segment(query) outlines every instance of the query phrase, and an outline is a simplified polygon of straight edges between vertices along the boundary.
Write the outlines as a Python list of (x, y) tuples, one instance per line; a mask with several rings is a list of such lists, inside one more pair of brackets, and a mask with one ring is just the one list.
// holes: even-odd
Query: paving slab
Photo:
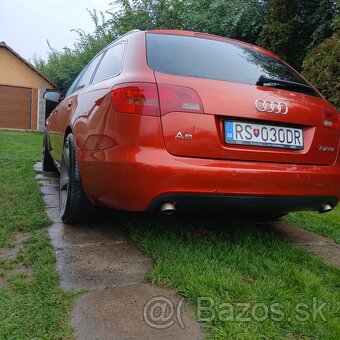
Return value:
[(288, 224), (283, 222), (277, 222), (275, 223), (265, 224), (265, 228), (269, 231), (273, 232), (280, 237), (284, 238), (288, 240), (298, 247), (307, 251), (321, 258), (327, 262), (340, 268), (340, 245), (335, 243), (331, 240), (321, 236), (317, 234), (306, 230), (293, 225)]
[[(73, 311), (71, 323), (75, 330), (75, 338), (88, 340), (97, 339), (146, 339), (150, 340), (157, 339), (204, 339), (206, 334), (201, 330), (199, 326), (193, 319), (193, 314), (171, 290), (141, 283), (135, 285), (125, 286), (88, 293), (79, 298)], [(161, 311), (166, 311), (164, 315), (160, 315)]]
[(38, 162), (36, 163), (35, 163), (33, 167), (34, 167), (34, 168), (37, 172), (41, 172), (42, 170), (42, 162)]
[(52, 186), (48, 185), (50, 186), (41, 186), (40, 188), (41, 192), (45, 195), (52, 195), (59, 196), (59, 189), (57, 185)]
[(48, 179), (50, 180), (40, 180), (39, 183), (41, 186), (57, 186), (59, 185), (59, 181), (52, 179)]
[(95, 243), (93, 244), (87, 244), (70, 247), (57, 251), (57, 270), (60, 274), (61, 286), (66, 290), (71, 290), (79, 288), (85, 288), (88, 290), (101, 290), (110, 287), (124, 286), (137, 283), (144, 281), (145, 274), (152, 269), (152, 260), (136, 247), (134, 244)]
[[(62, 218), (61, 220), (60, 214), (59, 207), (50, 207), (46, 206), (45, 211), (48, 216), (53, 222), (58, 223), (62, 223)], [(50, 203), (53, 204), (59, 204), (57, 203)], [(56, 200), (55, 202), (57, 202)], [(56, 199), (57, 201), (57, 198)]]
[[(55, 196), (56, 195), (44, 195), (43, 198), (43, 200), (45, 204), (45, 206), (49, 208), (59, 208), (59, 204), (58, 198), (57, 200)], [(59, 211), (59, 209), (58, 209), (58, 213)]]
[(54, 180), (58, 182), (58, 177), (57, 177), (55, 172), (42, 172), (42, 168), (36, 168), (35, 171), (41, 171), (37, 173), (35, 177), (38, 181), (45, 180), (50, 180), (48, 179)]
[(93, 224), (83, 225), (80, 227), (76, 225), (66, 225), (60, 222), (52, 224), (49, 228), (48, 232), (53, 245), (58, 250), (71, 247), (72, 246), (83, 246), (93, 244), (114, 244), (127, 243), (131, 241), (126, 230), (119, 227), (115, 227), (115, 222), (110, 225), (104, 224), (99, 225)]

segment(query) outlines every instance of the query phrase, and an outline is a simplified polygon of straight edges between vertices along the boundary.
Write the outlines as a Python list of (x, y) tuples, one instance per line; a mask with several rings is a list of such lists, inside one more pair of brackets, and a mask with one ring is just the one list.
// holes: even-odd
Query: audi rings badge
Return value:
[(288, 113), (288, 105), (282, 102), (270, 102), (272, 101), (258, 99), (257, 101), (256, 99), (255, 105), (256, 109), (260, 112), (264, 112), (278, 114), (282, 114), (284, 115)]

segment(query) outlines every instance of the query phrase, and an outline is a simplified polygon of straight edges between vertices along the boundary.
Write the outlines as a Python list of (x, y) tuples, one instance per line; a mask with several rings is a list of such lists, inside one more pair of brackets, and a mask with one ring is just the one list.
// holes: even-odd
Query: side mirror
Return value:
[(61, 95), (60, 91), (54, 90), (49, 91), (49, 90), (44, 93), (43, 98), (49, 101), (50, 101), (54, 102), (59, 103), (61, 99)]

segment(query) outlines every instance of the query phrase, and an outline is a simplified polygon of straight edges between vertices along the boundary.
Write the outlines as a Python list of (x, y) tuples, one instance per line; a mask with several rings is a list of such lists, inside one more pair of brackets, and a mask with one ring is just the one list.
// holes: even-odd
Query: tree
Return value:
[(303, 60), (308, 52), (332, 34), (332, 20), (336, 13), (336, 7), (335, 0), (265, 0), (263, 3), (267, 16), (266, 22), (257, 42), (261, 46), (267, 48), (281, 57), (298, 70), (301, 70)]
[[(334, 104), (340, 112), (340, 15), (338, 11), (337, 15), (334, 19), (333, 24), (334, 32), (332, 36), (310, 51), (303, 64), (303, 73), (307, 79), (313, 83), (322, 92), (324, 96)], [(338, 3), (338, 7), (340, 10), (340, 0)]]
[(96, 54), (103, 48), (115, 39), (119, 35), (113, 32), (105, 20), (102, 12), (98, 13), (94, 10), (88, 12), (95, 25), (94, 33), (91, 34), (87, 33), (80, 29), (73, 30), (78, 33), (78, 38), (73, 47), (74, 48), (64, 47), (62, 51), (55, 50), (47, 41), (50, 50), (46, 61), (40, 58), (34, 58), (34, 64), (41, 72), (45, 74), (61, 89), (65, 89), (69, 87), (77, 75)]
[(264, 8), (260, 1), (256, 0), (237, 0), (233, 1), (217, 0), (197, 0), (192, 2), (188, 9), (188, 23), (186, 28), (198, 31), (215, 34), (245, 41), (250, 43), (254, 43), (263, 27)]
[(187, 25), (187, 18), (186, 13), (193, 0), (132, 0), (131, 2), (127, 0), (117, 0), (113, 3), (115, 11), (110, 10), (107, 12), (111, 17), (107, 23), (113, 31), (122, 34), (134, 29), (146, 30), (157, 29), (186, 29)]
[(307, 1), (299, 1), (297, 15), (294, 21), (294, 26), (292, 50), (291, 53), (292, 57), (287, 59), (291, 64), (301, 70), (302, 62), (309, 51), (324, 41), (324, 40), (332, 35), (332, 21), (336, 13), (336, 0), (309, 0)]
[(268, 0), (266, 4), (267, 17), (267, 21), (257, 41), (259, 45), (271, 51), (286, 60), (288, 60), (292, 50), (292, 45), (294, 29), (294, 20), (297, 15), (298, 4), (298, 0)]
[(75, 30), (78, 34), (78, 38), (73, 47), (65, 47), (61, 52), (51, 48), (47, 61), (40, 59), (34, 60), (38, 69), (44, 73), (61, 88), (68, 87), (74, 78), (93, 56), (117, 37), (133, 29), (149, 30), (154, 29), (183, 29), (210, 33), (258, 44), (276, 53), (300, 71), (303, 59), (309, 50), (331, 35), (331, 20), (336, 12), (333, 0), (206, 0), (115, 0), (107, 12), (108, 20), (105, 19), (103, 13), (98, 13), (94, 10), (89, 12), (95, 25), (94, 33), (85, 33), (82, 29)]
[(233, 1), (217, 0), (128, 0), (117, 0), (112, 3), (113, 8), (107, 11), (109, 19), (105, 20), (103, 14), (95, 11), (88, 11), (95, 25), (95, 30), (93, 34), (85, 33), (82, 29), (75, 30), (79, 36), (73, 48), (65, 47), (61, 52), (50, 47), (47, 61), (35, 58), (34, 62), (37, 68), (46, 75), (61, 88), (67, 88), (75, 77), (94, 55), (118, 36), (137, 28), (142, 30), (159, 29), (180, 29), (193, 30), (227, 36), (253, 43), (256, 39), (262, 27), (263, 5), (257, 0), (237, 0)]

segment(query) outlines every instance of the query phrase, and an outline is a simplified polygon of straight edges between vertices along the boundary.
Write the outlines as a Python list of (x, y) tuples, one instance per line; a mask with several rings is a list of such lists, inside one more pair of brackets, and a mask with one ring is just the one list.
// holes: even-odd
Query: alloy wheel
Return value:
[(66, 206), (69, 194), (70, 174), (70, 152), (69, 143), (70, 142), (66, 141), (63, 149), (61, 162), (60, 173), (60, 192), (59, 197), (60, 201), (59, 203), (61, 215), (63, 216), (65, 211)]

